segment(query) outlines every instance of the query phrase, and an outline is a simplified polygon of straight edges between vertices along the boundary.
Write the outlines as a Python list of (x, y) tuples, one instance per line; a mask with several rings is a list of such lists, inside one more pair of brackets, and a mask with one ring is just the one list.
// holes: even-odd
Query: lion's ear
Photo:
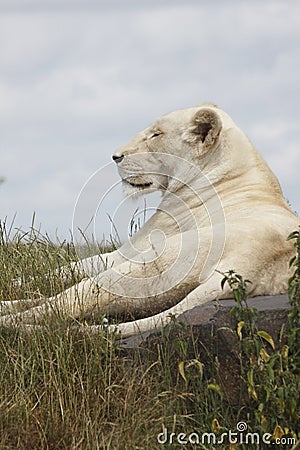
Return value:
[(215, 142), (219, 135), (222, 125), (221, 121), (217, 113), (210, 109), (200, 109), (193, 117), (190, 129), (190, 133), (193, 137), (193, 141), (201, 141), (206, 149), (207, 148), (211, 147)]

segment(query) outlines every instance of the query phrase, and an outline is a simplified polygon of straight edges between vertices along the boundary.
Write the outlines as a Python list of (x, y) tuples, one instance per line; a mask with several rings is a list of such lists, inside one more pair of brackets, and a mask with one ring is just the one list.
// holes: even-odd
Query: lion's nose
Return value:
[(113, 155), (112, 158), (117, 164), (121, 162), (124, 158), (124, 155)]

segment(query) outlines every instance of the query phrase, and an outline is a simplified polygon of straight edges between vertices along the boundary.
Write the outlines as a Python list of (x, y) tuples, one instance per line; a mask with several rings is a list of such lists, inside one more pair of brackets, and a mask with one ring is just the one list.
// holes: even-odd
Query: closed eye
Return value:
[(163, 133), (160, 131), (154, 131), (149, 137), (150, 139), (155, 138), (161, 135)]

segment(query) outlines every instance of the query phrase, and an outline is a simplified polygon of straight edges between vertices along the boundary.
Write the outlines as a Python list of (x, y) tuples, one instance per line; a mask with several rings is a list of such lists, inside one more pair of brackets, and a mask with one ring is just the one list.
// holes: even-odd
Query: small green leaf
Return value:
[(291, 233), (290, 233), (287, 239), (288, 240), (294, 239), (298, 238), (299, 234), (299, 231), (295, 231)]
[(223, 291), (226, 281), (227, 283), (227, 277), (224, 277), (221, 281), (221, 288)]
[(258, 331), (257, 334), (259, 336), (270, 344), (273, 350), (275, 350), (275, 345), (272, 337), (266, 332), (262, 330), (260, 331)]
[(263, 360), (264, 362), (268, 362), (270, 360), (270, 356), (263, 347), (262, 349), (261, 347), (260, 353), (259, 351), (260, 356)]
[(253, 372), (253, 370), (251, 370), (247, 373), (248, 385), (248, 392), (252, 397), (253, 399), (257, 401), (258, 399), (257, 393), (256, 393), (254, 385)]
[(281, 350), (281, 354), (283, 359), (287, 360), (288, 359), (289, 351), (289, 347), (287, 345), (283, 345), (282, 349)]
[(297, 258), (295, 255), (289, 262), (289, 268), (291, 268), (294, 264)]
[(275, 377), (274, 371), (272, 367), (269, 365), (267, 365), (267, 370), (269, 378), (272, 382), (274, 381)]
[(178, 364), (178, 369), (179, 373), (186, 383), (187, 383), (187, 379), (185, 375), (184, 362), (182, 361), (181, 360)]
[(221, 428), (221, 427), (218, 420), (216, 419), (218, 418), (214, 418), (212, 422), (212, 429), (213, 433), (218, 434), (220, 432)]
[(240, 340), (242, 340), (242, 330), (245, 324), (245, 322), (244, 321), (240, 321), (237, 326), (237, 334)]
[(217, 384), (213, 383), (209, 383), (211, 384), (208, 384), (207, 388), (210, 390), (212, 390), (218, 393), (218, 394), (222, 399), (223, 395), (223, 392), (222, 394), (221, 387)]
[(284, 431), (281, 426), (277, 424), (273, 432), (273, 439), (281, 439), (281, 437), (285, 434)]
[(256, 392), (254, 388), (254, 387), (249, 385), (248, 388), (248, 392), (251, 396), (253, 399), (257, 401), (258, 399), (257, 393)]

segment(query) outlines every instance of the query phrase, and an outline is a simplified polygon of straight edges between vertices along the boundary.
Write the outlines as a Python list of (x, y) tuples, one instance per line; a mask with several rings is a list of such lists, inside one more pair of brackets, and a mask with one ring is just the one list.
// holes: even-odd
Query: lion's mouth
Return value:
[(153, 183), (151, 182), (138, 183), (132, 182), (128, 180), (124, 179), (126, 180), (122, 180), (124, 181), (130, 185), (131, 186), (136, 188), (140, 188), (142, 189), (150, 187)]

